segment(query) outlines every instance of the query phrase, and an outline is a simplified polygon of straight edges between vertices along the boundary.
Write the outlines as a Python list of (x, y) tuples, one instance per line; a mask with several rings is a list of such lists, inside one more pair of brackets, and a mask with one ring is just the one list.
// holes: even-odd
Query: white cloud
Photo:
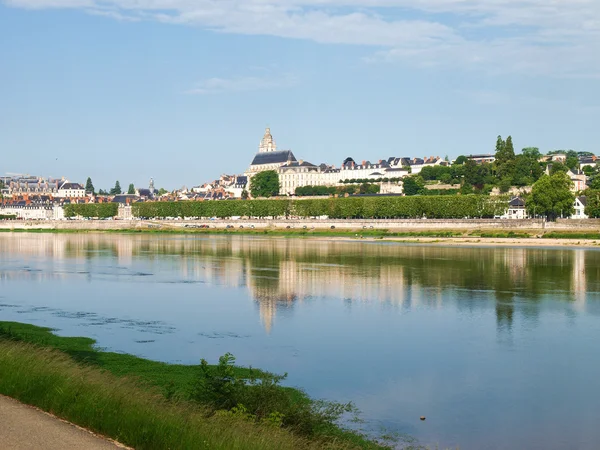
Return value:
[(200, 81), (191, 89), (185, 93), (192, 94), (202, 95), (234, 92), (241, 92), (263, 90), (270, 90), (278, 88), (285, 88), (294, 86), (297, 82), (297, 78), (288, 74), (278, 76), (263, 76), (265, 77), (252, 76), (232, 78), (212, 78)]
[(373, 61), (402, 61), (424, 66), (441, 65), (482, 70), (487, 72), (508, 71), (535, 75), (570, 76), (599, 76), (600, 64), (595, 55), (600, 54), (600, 1), (596, 0), (0, 0), (11, 6), (27, 8), (79, 8), (95, 14), (102, 14), (120, 19), (149, 20), (195, 25), (221, 32), (255, 35), (268, 35), (336, 44), (375, 46)]

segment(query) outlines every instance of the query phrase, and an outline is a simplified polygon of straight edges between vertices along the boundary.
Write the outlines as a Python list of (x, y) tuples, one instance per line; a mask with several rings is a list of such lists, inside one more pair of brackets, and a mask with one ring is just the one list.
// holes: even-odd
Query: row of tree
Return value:
[(352, 185), (336, 187), (334, 186), (305, 186), (295, 188), (295, 196), (322, 196), (335, 195), (339, 196), (361, 194), (376, 194), (380, 192), (380, 186), (376, 184), (366, 182), (359, 185)]
[(304, 218), (324, 216), (336, 219), (350, 219), (363, 218), (367, 219), (390, 218), (420, 218), (424, 217), (442, 219), (479, 218), (490, 218), (501, 214), (506, 210), (508, 198), (504, 197), (489, 197), (474, 195), (462, 196), (364, 197), (358, 197), (293, 200), (289, 199), (212, 201), (196, 202), (155, 202), (133, 203), (132, 208), (133, 216), (147, 218), (187, 217), (204, 218), (256, 217), (260, 218), (271, 217), (297, 217)]
[(88, 203), (86, 204), (69, 204), (64, 206), (64, 213), (67, 218), (79, 217), (88, 218), (97, 218), (102, 219), (115, 217), (118, 213), (118, 203)]
[[(119, 195), (123, 193), (121, 186), (119, 181), (117, 180), (113, 188), (108, 191), (101, 189), (98, 191), (98, 195)], [(88, 177), (86, 182), (85, 189), (86, 194), (96, 194), (96, 192), (92, 181), (90, 177)], [(137, 192), (133, 183), (131, 183), (128, 188), (127, 193), (133, 195)]]

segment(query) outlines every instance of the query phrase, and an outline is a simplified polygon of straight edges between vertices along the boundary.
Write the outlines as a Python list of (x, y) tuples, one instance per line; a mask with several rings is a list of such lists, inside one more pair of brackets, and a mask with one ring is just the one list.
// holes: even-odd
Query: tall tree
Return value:
[(591, 190), (586, 193), (587, 203), (585, 209), (585, 214), (592, 218), (600, 218), (600, 191), (595, 190)]
[(461, 165), (465, 163), (468, 159), (466, 156), (462, 155), (459, 155), (454, 162), (454, 164)]
[(86, 194), (94, 194), (95, 192), (95, 190), (92, 181), (90, 177), (88, 177), (86, 183), (85, 190)]
[(408, 196), (419, 195), (425, 193), (425, 184), (423, 178), (417, 175), (415, 176), (403, 177), (403, 189), (404, 195)]
[(122, 193), (120, 182), (117, 180), (114, 187), (110, 190), (110, 195), (118, 195)]
[(528, 158), (534, 159), (537, 161), (541, 157), (541, 153), (538, 147), (527, 147), (522, 149), (522, 155)]
[(578, 169), (579, 167), (579, 161), (578, 157), (574, 156), (568, 156), (566, 160), (565, 164), (569, 169), (574, 170)]
[(562, 215), (564, 217), (568, 217), (573, 214), (575, 196), (571, 191), (572, 183), (566, 173), (559, 171), (549, 176), (544, 174), (533, 186), (530, 199), (527, 203), (527, 210), (532, 215), (543, 215), (549, 220), (554, 220)]
[(264, 171), (257, 174), (252, 177), (250, 183), (250, 191), (253, 197), (271, 197), (279, 194), (280, 186), (278, 173), (272, 169), (267, 171)]
[(510, 135), (504, 142), (501, 136), (498, 136), (496, 146), (496, 151), (495, 160), (497, 176), (501, 179), (512, 177), (512, 174), (514, 170), (515, 157), (514, 148), (512, 141), (512, 137)]
[(129, 185), (127, 194), (133, 195), (137, 192), (136, 191), (135, 187), (133, 183), (132, 183), (130, 184)]

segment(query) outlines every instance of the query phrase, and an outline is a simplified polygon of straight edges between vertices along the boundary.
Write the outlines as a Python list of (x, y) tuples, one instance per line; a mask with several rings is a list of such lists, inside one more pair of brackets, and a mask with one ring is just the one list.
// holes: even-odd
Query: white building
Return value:
[(511, 199), (508, 205), (508, 210), (499, 218), (506, 219), (526, 219), (527, 217), (526, 205), (524, 200), (519, 197), (514, 197), (516, 198)]
[(59, 187), (57, 191), (54, 195), (54, 197), (59, 198), (85, 198), (86, 196), (85, 188), (81, 185), (77, 183), (72, 183), (67, 180), (60, 181)]
[(0, 215), (15, 215), (18, 219), (25, 220), (60, 220), (64, 219), (64, 211), (61, 206), (31, 205), (16, 205), (12, 206), (8, 206), (0, 207)]
[(575, 212), (571, 217), (573, 219), (586, 219), (590, 217), (585, 213), (585, 208), (587, 204), (587, 200), (586, 196), (580, 196), (575, 198), (574, 204)]

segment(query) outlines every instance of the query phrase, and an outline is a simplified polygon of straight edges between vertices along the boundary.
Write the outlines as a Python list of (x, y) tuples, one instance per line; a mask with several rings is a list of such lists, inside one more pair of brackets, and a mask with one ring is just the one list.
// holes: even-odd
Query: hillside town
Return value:
[[(505, 212), (500, 218), (522, 219), (532, 216), (526, 205), (527, 197), (532, 191), (532, 186), (541, 176), (561, 172), (570, 180), (570, 191), (575, 194), (572, 214), (564, 216), (580, 219), (589, 217), (585, 212), (587, 203), (586, 192), (589, 188), (598, 189), (598, 158), (590, 152), (556, 151), (543, 155), (535, 148), (524, 148), (521, 155), (515, 155), (511, 137), (505, 141), (499, 136), (495, 153), (460, 156), (454, 160), (437, 156), (389, 156), (383, 159), (357, 161), (350, 157), (345, 158), (339, 166), (326, 163), (315, 164), (299, 158), (290, 150), (279, 150), (270, 128), (266, 128), (257, 150), (245, 172), (240, 174), (224, 174), (214, 180), (188, 188), (184, 187), (170, 192), (155, 188), (154, 180), (150, 179), (148, 187), (135, 187), (132, 183), (125, 193), (117, 180), (111, 191), (95, 190), (90, 178), (86, 183), (75, 182), (63, 177), (57, 179), (21, 174), (7, 174), (0, 177), (1, 200), (0, 217), (33, 220), (65, 220), (63, 208), (67, 204), (116, 203), (121, 207), (118, 219), (130, 219), (131, 215), (127, 207), (136, 202), (217, 201), (266, 197), (373, 196), (456, 195), (480, 194), (487, 195), (508, 195)], [(275, 190), (267, 195), (258, 195), (252, 184), (259, 176), (270, 173), (277, 178)]]

